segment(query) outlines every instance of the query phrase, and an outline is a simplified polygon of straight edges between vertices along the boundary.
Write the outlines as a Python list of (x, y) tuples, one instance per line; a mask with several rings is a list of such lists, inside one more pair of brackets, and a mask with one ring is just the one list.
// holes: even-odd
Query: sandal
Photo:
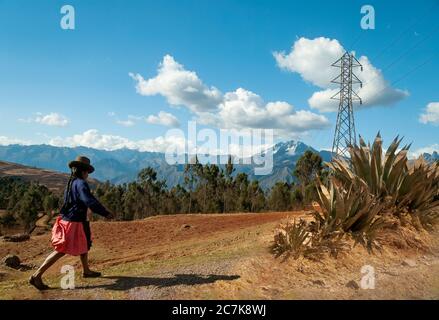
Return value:
[(45, 290), (50, 289), (50, 287), (44, 284), (40, 278), (38, 282), (36, 279), (38, 279), (32, 275), (29, 279), (29, 283), (36, 288), (41, 291)]
[(86, 278), (96, 278), (101, 276), (101, 273), (99, 272), (94, 271), (90, 271), (86, 273), (83, 273), (83, 277)]

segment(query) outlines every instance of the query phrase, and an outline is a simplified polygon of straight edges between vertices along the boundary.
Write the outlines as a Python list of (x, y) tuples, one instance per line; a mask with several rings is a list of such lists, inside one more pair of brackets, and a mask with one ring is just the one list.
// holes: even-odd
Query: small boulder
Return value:
[(346, 285), (346, 287), (353, 289), (358, 290), (360, 287), (357, 282), (358, 281), (353, 280), (349, 281)]
[(21, 262), (18, 256), (14, 255), (7, 255), (7, 256), (3, 258), (3, 264), (7, 266), (8, 267), (16, 269), (20, 268)]
[(4, 235), (3, 240), (7, 242), (21, 242), (26, 241), (30, 239), (30, 235), (28, 234), (15, 234), (17, 235), (5, 236)]
[(404, 259), (402, 263), (403, 266), (414, 267), (418, 266), (417, 265), (416, 261), (411, 259)]
[(181, 227), (181, 230), (186, 230), (191, 228), (191, 225), (187, 224), (183, 224)]

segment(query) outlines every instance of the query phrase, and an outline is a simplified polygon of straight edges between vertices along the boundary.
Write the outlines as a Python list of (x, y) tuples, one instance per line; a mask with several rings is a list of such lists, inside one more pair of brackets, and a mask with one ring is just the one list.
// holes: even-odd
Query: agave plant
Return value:
[(286, 224), (279, 228), (277, 233), (274, 238), (274, 242), (271, 248), (272, 252), (277, 257), (286, 254), (286, 258), (292, 255), (295, 260), (304, 252), (310, 241), (310, 234), (308, 231), (308, 226), (306, 222), (302, 218), (297, 222), (295, 221), (286, 223)]
[(429, 164), (421, 159), (417, 160), (412, 166), (408, 160), (407, 155), (410, 145), (407, 145), (398, 151), (402, 139), (395, 138), (387, 150), (383, 158), (382, 144), (382, 140), (379, 134), (378, 134), (372, 146), (366, 144), (360, 136), (360, 146), (355, 145), (350, 148), (350, 163), (342, 159), (336, 159), (327, 165), (333, 170), (334, 175), (347, 187), (359, 179), (366, 183), (370, 193), (376, 196), (379, 201), (386, 204), (388, 209), (392, 209), (397, 213), (406, 211), (412, 213), (417, 213), (429, 211), (439, 205), (439, 202), (434, 199), (437, 197), (439, 186), (439, 168), (437, 164)]
[(439, 191), (439, 164), (427, 164), (423, 158), (419, 158), (411, 165), (404, 178), (398, 190), (396, 199), (397, 206), (400, 208), (405, 208), (412, 212), (418, 211), (421, 212), (426, 212), (438, 206), (439, 206), (439, 200), (436, 199)]
[(314, 212), (314, 217), (318, 226), (321, 230), (322, 237), (328, 236), (338, 232), (342, 233), (350, 233), (356, 237), (367, 239), (368, 244), (371, 244), (376, 235), (377, 231), (385, 225), (383, 216), (378, 214), (383, 210), (384, 205), (373, 195), (369, 191), (367, 184), (360, 178), (355, 176), (347, 188), (333, 177), (329, 181), (329, 188), (320, 183), (318, 187), (319, 203), (323, 213)]
[(332, 170), (327, 187), (318, 179), (317, 192), (321, 212), (313, 211), (314, 221), (308, 224), (304, 222), (288, 224), (275, 236), (275, 242), (272, 249), (277, 256), (287, 252), (297, 258), (300, 255), (318, 255), (324, 252), (336, 253), (345, 249), (344, 236), (349, 233), (355, 240), (372, 249), (376, 243), (374, 240), (378, 232), (388, 224), (387, 220), (389, 211), (394, 213), (409, 212), (414, 221), (419, 221), (424, 228), (431, 228), (439, 218), (439, 164), (429, 164), (422, 159), (409, 163), (407, 156), (410, 145), (398, 149), (402, 139), (396, 137), (383, 156), (382, 141), (379, 133), (372, 146), (368, 145), (360, 137), (360, 145), (350, 147), (350, 163), (342, 159), (336, 159), (331, 163), (327, 164)]
[(405, 175), (408, 170), (407, 163), (407, 153), (410, 145), (404, 146), (401, 150), (397, 151), (402, 139), (395, 138), (383, 158), (382, 141), (379, 132), (372, 146), (366, 144), (364, 140), (360, 136), (360, 146), (355, 145), (349, 148), (351, 158), (349, 165), (344, 159), (336, 159), (328, 165), (344, 183), (350, 184), (355, 177), (362, 179), (368, 186), (371, 193), (380, 198), (395, 194), (401, 185)]

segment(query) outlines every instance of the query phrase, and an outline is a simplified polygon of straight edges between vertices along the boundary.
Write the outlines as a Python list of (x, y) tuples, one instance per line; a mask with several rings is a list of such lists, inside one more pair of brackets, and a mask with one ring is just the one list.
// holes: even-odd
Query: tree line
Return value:
[(10, 226), (18, 224), (22, 226), (25, 232), (30, 232), (35, 225), (39, 212), (44, 212), (48, 214), (51, 214), (53, 210), (57, 210), (60, 206), (60, 198), (52, 192), (45, 186), (32, 182), (26, 182), (18, 178), (6, 177), (0, 177), (0, 209), (6, 211), (5, 214), (0, 215), (0, 226)]
[(108, 182), (99, 185), (95, 190), (96, 195), (105, 206), (114, 213), (118, 220), (127, 220), (140, 219), (154, 215), (188, 213), (220, 213), (243, 212), (284, 211), (300, 208), (316, 199), (316, 176), (323, 180), (327, 177), (322, 158), (318, 154), (307, 150), (297, 162), (293, 174), (296, 179), (294, 183), (280, 182), (275, 183), (271, 189), (264, 191), (257, 180), (250, 180), (246, 173), (235, 173), (236, 169), (230, 156), (227, 164), (222, 168), (214, 164), (201, 164), (196, 157), (194, 163), (186, 165), (184, 171), (184, 183), (167, 189), (166, 182), (158, 179), (156, 171), (149, 167), (140, 171), (136, 181), (120, 185), (114, 185)]
[[(150, 167), (145, 168), (140, 171), (136, 180), (132, 182), (118, 185), (107, 182), (99, 184), (94, 191), (95, 195), (108, 209), (114, 213), (117, 220), (134, 220), (156, 215), (170, 214), (252, 212), (273, 211), (285, 211), (300, 208), (316, 199), (316, 176), (325, 179), (326, 171), (323, 166), (322, 158), (316, 153), (307, 150), (297, 162), (293, 173), (296, 182), (292, 183), (282, 182), (275, 183), (271, 189), (264, 191), (257, 180), (250, 180), (246, 173), (236, 173), (236, 169), (230, 156), (227, 164), (222, 168), (214, 164), (201, 164), (196, 157), (193, 164), (186, 164), (184, 171), (184, 183), (168, 188), (165, 181), (158, 179), (157, 172)], [(39, 211), (49, 214), (53, 211), (57, 212), (62, 205), (63, 199), (50, 191), (47, 187), (31, 182), (26, 182), (19, 179), (3, 177), (0, 181), (0, 209), (7, 212), (0, 217), (0, 225), (21, 224), (26, 232), (34, 227)]]

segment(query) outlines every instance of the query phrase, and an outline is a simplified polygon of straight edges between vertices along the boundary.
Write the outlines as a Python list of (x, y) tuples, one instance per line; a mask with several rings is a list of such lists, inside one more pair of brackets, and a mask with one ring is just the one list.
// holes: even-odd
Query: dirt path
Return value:
[[(180, 292), (181, 297), (202, 298), (204, 291), (222, 299), (382, 299), (439, 299), (439, 257), (435, 255), (426, 255), (418, 256), (414, 255), (400, 256), (373, 257), (365, 258), (353, 254), (354, 258), (345, 257), (339, 261), (324, 260), (320, 263), (305, 261), (291, 261), (274, 263), (269, 257), (265, 256), (250, 258), (238, 265), (230, 272), (242, 275), (233, 283), (215, 284), (211, 287), (205, 286), (189, 293)], [(372, 267), (374, 271), (374, 286), (370, 288), (362, 288), (362, 277), (366, 276), (362, 271), (363, 266), (367, 266), (365, 271)]]
[[(428, 254), (413, 251), (385, 248), (383, 252), (370, 255), (361, 247), (355, 247), (349, 254), (338, 259), (329, 258), (318, 262), (307, 260), (289, 260), (284, 262), (274, 259), (268, 251), (275, 227), (282, 219), (303, 216), (306, 212), (221, 215), (186, 215), (154, 217), (142, 221), (114, 223), (93, 223), (94, 244), (91, 254), (91, 263), (98, 269), (104, 271), (104, 278), (83, 280), (79, 274), (80, 266), (76, 258), (70, 257), (59, 262), (46, 276), (47, 283), (58, 289), (62, 275), (59, 271), (63, 264), (73, 264), (77, 270), (75, 290), (54, 289), (41, 294), (27, 285), (26, 280), (32, 271), (17, 271), (0, 267), (0, 299), (147, 299), (384, 299), (439, 299), (439, 259), (435, 252)], [(50, 250), (48, 246), (48, 235), (34, 237), (24, 244), (0, 243), (0, 258), (8, 253), (18, 254), (26, 265), (39, 264)], [(365, 265), (373, 266), (375, 274), (375, 289), (355, 288), (353, 281), (360, 286), (362, 277), (361, 268)]]

